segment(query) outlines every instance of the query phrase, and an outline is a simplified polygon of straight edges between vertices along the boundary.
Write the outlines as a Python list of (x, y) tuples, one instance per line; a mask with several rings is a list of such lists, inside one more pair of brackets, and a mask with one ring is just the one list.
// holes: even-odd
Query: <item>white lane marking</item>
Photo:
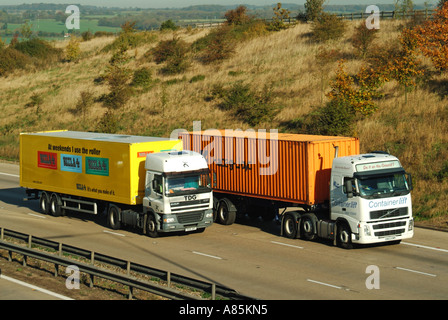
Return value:
[(4, 175), (8, 176), (15, 177), (19, 178), (21, 176), (14, 174), (4, 173), (0, 172), (0, 175)]
[(421, 248), (428, 249), (432, 250), (439, 251), (443, 252), (448, 253), (448, 250), (439, 248), (432, 247), (416, 244), (404, 242), (402, 242), (402, 244), (409, 245), (409, 246), (413, 246)]
[(118, 233), (109, 231), (107, 230), (103, 230), (104, 233), (106, 233), (119, 236), (125, 237), (125, 235), (123, 234)]
[(285, 246), (296, 248), (301, 249), (305, 249), (302, 247), (298, 246), (284, 243), (275, 241), (271, 241), (271, 243)]
[(318, 284), (334, 288), (339, 289), (340, 289), (349, 290), (345, 288), (339, 286), (333, 285), (326, 283), (314, 280), (308, 279), (307, 280), (307, 281)]
[(45, 218), (47, 217), (39, 215), (31, 213), (28, 213), (28, 215), (36, 217), (43, 219), (47, 219)]
[(399, 267), (395, 267), (395, 269), (397, 269), (410, 272), (416, 273), (429, 276), (434, 277), (438, 276), (437, 275), (424, 272), (414, 270), (410, 269), (403, 268)]
[(64, 300), (74, 300), (74, 299), (64, 296), (48, 290), (32, 285), (10, 277), (4, 275), (0, 275), (0, 278), (17, 284), (30, 288), (55, 297)]
[(216, 259), (222, 260), (222, 258), (220, 257), (207, 254), (195, 251), (192, 251), (192, 253), (199, 255), (200, 255)]

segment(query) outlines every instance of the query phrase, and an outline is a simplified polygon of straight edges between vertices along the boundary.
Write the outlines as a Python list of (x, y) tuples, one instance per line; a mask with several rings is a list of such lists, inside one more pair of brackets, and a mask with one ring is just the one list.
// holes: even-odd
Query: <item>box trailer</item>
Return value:
[[(411, 185), (410, 175), (406, 175), (398, 159), (388, 154), (378, 153), (359, 155), (359, 139), (350, 137), (346, 137), (256, 132), (252, 130), (205, 130), (207, 131), (180, 132), (178, 136), (182, 139), (184, 149), (202, 153), (207, 160), (210, 171), (211, 186), (214, 191), (214, 209), (215, 217), (221, 224), (232, 224), (238, 214), (246, 214), (270, 220), (279, 215), (279, 209), (284, 209), (280, 214), (282, 225), (282, 234), (290, 238), (301, 237), (311, 239), (319, 236), (331, 239), (345, 247), (352, 247), (352, 242), (365, 243), (399, 240), (413, 236), (412, 212), (410, 195)], [(363, 195), (361, 188), (370, 182), (375, 185), (376, 194)], [(385, 214), (375, 213), (376, 199), (381, 199), (390, 205), (380, 206)], [(294, 207), (302, 209), (297, 211), (290, 211)]]
[[(111, 228), (117, 229), (123, 224), (141, 227), (148, 235), (155, 236), (160, 232), (203, 229), (211, 224), (211, 190), (207, 184), (208, 178), (208, 169), (204, 158), (199, 154), (182, 150), (181, 140), (172, 140), (165, 138), (69, 131), (49, 131), (45, 132), (27, 133), (20, 134), (20, 185), (27, 189), (27, 193), (40, 199), (40, 207), (43, 212), (58, 216), (64, 214), (66, 210), (96, 214), (106, 211)], [(175, 178), (179, 184), (176, 190), (182, 190), (170, 194), (167, 183)], [(200, 199), (200, 205), (194, 206), (184, 199), (185, 194)], [(189, 187), (185, 189), (181, 184), (188, 179)], [(190, 165), (187, 171), (185, 163)]]

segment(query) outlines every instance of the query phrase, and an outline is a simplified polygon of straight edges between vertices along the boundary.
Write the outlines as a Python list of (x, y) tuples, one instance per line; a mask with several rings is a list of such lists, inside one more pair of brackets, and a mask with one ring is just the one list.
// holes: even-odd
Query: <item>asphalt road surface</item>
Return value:
[(311, 242), (280, 237), (280, 226), (273, 222), (264, 222), (247, 218), (229, 226), (214, 224), (202, 233), (167, 235), (154, 239), (140, 234), (138, 230), (127, 229), (115, 231), (108, 228), (104, 218), (72, 213), (65, 217), (53, 217), (39, 213), (38, 201), (23, 201), (25, 190), (19, 186), (19, 169), (17, 165), (0, 162), (0, 226), (6, 228), (91, 250), (157, 268), (227, 286), (247, 295), (262, 299), (284, 300), (313, 299), (448, 299), (448, 233), (416, 228), (414, 238), (403, 241), (398, 245), (378, 245), (347, 250), (338, 248), (325, 241)]

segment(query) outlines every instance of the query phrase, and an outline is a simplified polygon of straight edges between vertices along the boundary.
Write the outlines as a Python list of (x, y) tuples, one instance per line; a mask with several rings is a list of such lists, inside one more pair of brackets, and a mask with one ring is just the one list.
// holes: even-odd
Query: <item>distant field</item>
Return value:
[[(66, 27), (65, 23), (59, 22), (52, 19), (40, 19), (31, 21), (33, 31), (50, 32), (59, 34), (61, 39), (63, 38), (63, 34), (69, 30)], [(93, 34), (97, 31), (118, 32), (120, 28), (100, 26), (98, 24), (99, 19), (81, 18), (80, 23), (80, 28), (79, 32), (91, 31)], [(8, 31), (13, 32), (21, 27), (21, 24), (14, 24), (10, 23), (12, 24), (8, 24)], [(4, 32), (3, 29), (0, 35), (5, 42), (9, 43), (12, 38), (12, 35), (4, 36)]]

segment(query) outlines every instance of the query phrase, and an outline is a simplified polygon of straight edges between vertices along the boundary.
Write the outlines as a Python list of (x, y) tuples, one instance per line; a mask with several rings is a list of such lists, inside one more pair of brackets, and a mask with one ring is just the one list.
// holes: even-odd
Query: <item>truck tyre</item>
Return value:
[(157, 238), (159, 235), (157, 229), (157, 223), (154, 214), (148, 213), (146, 216), (146, 235), (152, 238)]
[(282, 227), (283, 235), (287, 238), (293, 239), (297, 237), (298, 226), (297, 225), (297, 219), (293, 216), (289, 214), (286, 214), (282, 221)]
[(302, 215), (300, 229), (301, 227), (301, 237), (306, 240), (313, 240), (317, 237), (316, 232), (316, 225), (317, 219), (315, 215), (311, 213), (307, 213), (307, 214)]
[(231, 205), (231, 202), (227, 199), (223, 198), (225, 199), (221, 199), (219, 203), (218, 208), (217, 216), (218, 222), (224, 225), (230, 225), (234, 223), (236, 218), (236, 211), (232, 210), (229, 210)]
[(61, 207), (62, 206), (62, 202), (60, 197), (59, 194), (55, 193), (54, 192), (51, 196), (50, 201), (50, 214), (53, 216), (58, 217), (62, 215), (63, 211)]
[(353, 245), (351, 239), (351, 230), (349, 226), (346, 222), (341, 222), (338, 224), (337, 231), (337, 243), (341, 248), (348, 249), (352, 249)]
[(107, 219), (109, 227), (114, 230), (116, 230), (120, 229), (121, 225), (120, 218), (121, 213), (121, 209), (118, 207), (114, 205), (112, 205), (109, 207)]
[(49, 197), (47, 193), (46, 192), (42, 192), (40, 196), (40, 200), (39, 203), (41, 211), (44, 214), (49, 214), (49, 207), (50, 209), (49, 201)]

